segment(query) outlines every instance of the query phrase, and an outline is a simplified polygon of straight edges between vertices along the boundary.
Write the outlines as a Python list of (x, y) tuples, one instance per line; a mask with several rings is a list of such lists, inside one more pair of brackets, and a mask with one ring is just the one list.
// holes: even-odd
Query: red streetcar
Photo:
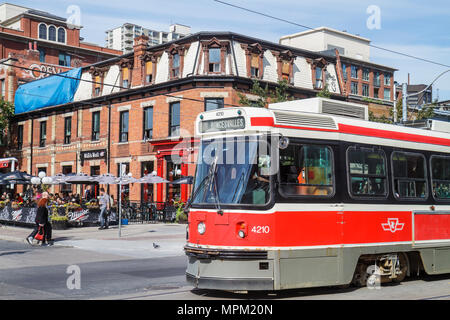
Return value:
[(428, 274), (450, 273), (450, 123), (429, 119), (427, 129), (369, 122), (367, 106), (321, 98), (308, 99), (272, 104), (267, 108), (228, 108), (201, 113), (196, 120), (196, 134), (201, 136), (194, 190), (190, 203), (188, 232), (185, 252), (188, 257), (187, 280), (199, 288), (230, 290), (277, 290), (293, 288), (354, 284), (363, 285), (389, 281), (402, 281), (406, 276), (424, 271)]

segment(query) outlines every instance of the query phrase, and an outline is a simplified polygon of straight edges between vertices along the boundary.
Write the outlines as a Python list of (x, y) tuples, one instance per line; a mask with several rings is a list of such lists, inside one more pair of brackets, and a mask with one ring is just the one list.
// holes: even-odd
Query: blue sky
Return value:
[[(344, 30), (370, 39), (374, 45), (435, 61), (450, 66), (450, 2), (446, 0), (423, 1), (355, 0), (338, 1), (334, 0), (317, 0), (313, 1), (299, 0), (223, 0), (230, 3), (265, 13), (311, 27), (327, 26), (339, 30)], [(70, 5), (77, 5), (81, 11), (81, 34), (85, 41), (105, 45), (105, 31), (127, 22), (134, 23), (157, 30), (168, 30), (170, 23), (178, 23), (191, 26), (192, 32), (205, 31), (231, 31), (275, 42), (282, 36), (306, 30), (303, 28), (223, 5), (212, 0), (131, 0), (127, 1), (83, 0), (76, 1), (60, 0), (8, 0), (12, 3), (46, 11), (64, 17), (69, 17), (67, 10)], [(407, 75), (410, 74), (411, 83), (431, 83), (437, 75), (449, 68), (424, 62), (376, 49), (371, 47), (371, 58), (373, 62), (393, 67), (400, 70), (395, 73), (395, 80), (401, 83), (407, 81)], [(439, 100), (450, 99), (450, 72), (440, 78), (434, 85), (433, 99), (439, 95)], [(366, 23), (370, 15), (366, 11), (371, 4), (380, 8), (380, 29), (369, 29)]]

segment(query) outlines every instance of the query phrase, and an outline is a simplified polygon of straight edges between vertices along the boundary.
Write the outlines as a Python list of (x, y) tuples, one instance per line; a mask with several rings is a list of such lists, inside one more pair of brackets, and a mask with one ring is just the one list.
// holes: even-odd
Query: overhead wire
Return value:
[[(127, 90), (133, 89), (133, 88), (110, 84), (109, 83), (101, 82), (85, 79), (64, 75), (60, 73), (54, 73), (42, 70), (33, 69), (28, 67), (18, 66), (10, 64), (4, 62), (0, 62), (0, 64), (26, 70), (48, 74), (52, 76), (56, 76), (69, 79), (88, 82), (89, 83), (96, 84), (113, 87), (113, 89), (116, 88)], [(205, 100), (183, 97), (178, 96), (164, 93), (156, 93), (155, 95), (162, 95), (168, 97), (176, 98), (182, 100), (186, 100), (205, 103)], [(236, 107), (240, 107), (242, 106), (232, 104), (209, 101), (209, 102), (226, 106)], [(143, 98), (138, 98), (141, 99)]]
[[(311, 30), (315, 30), (315, 28), (301, 24), (285, 19), (270, 15), (254, 10), (250, 9), (227, 2), (220, 0), (212, 0), (215, 2), (223, 4), (232, 7), (245, 11), (266, 17), (283, 22)], [(382, 50), (400, 55), (425, 62), (445, 67), (450, 68), (450, 65), (448, 65), (438, 62), (408, 54), (394, 50), (375, 45), (369, 43), (369, 46), (377, 49)]]

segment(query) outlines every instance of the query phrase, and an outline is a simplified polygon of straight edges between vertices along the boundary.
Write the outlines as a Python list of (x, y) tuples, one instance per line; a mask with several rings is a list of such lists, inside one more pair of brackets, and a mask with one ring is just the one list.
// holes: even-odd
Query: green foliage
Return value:
[(318, 97), (327, 98), (331, 98), (331, 93), (328, 89), (328, 85), (326, 83), (325, 85), (322, 89), (322, 90), (318, 92), (316, 96)]
[(369, 111), (369, 121), (376, 122), (392, 124), (393, 123), (392, 119), (385, 116), (384, 115), (380, 117), (375, 117), (372, 111)]
[(422, 109), (418, 111), (417, 116), (417, 120), (428, 119), (433, 117), (434, 115), (434, 109), (436, 106), (436, 104), (434, 103), (430, 105), (422, 108)]
[(10, 121), (14, 114), (14, 105), (11, 103), (2, 99), (0, 101), (0, 130), (2, 133), (5, 129), (9, 127)]
[(68, 217), (66, 216), (64, 216), (52, 214), (51, 217), (51, 221), (68, 221)]
[(176, 215), (175, 222), (179, 223), (182, 222), (187, 222), (188, 218), (185, 212), (184, 211), (184, 203), (180, 201), (178, 203), (177, 201), (174, 203), (177, 208), (176, 211)]
[(251, 100), (245, 95), (241, 93), (237, 93), (240, 99), (239, 104), (246, 106), (265, 108), (270, 103), (274, 103), (286, 101), (293, 99), (288, 93), (288, 81), (284, 79), (280, 81), (279, 80), (274, 92), (270, 92), (267, 83), (265, 87), (266, 88), (262, 88), (258, 80), (253, 80), (253, 84), (251, 90), (250, 88), (250, 93), (258, 97), (256, 101), (255, 100)]

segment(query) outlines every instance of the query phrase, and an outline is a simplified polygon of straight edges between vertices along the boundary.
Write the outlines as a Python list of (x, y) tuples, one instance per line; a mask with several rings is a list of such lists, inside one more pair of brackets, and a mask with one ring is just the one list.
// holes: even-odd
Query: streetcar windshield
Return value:
[(239, 204), (264, 205), (270, 200), (270, 183), (271, 179), (269, 173), (270, 162), (269, 147), (262, 138), (254, 137), (232, 137), (234, 138), (218, 139), (202, 141), (199, 151), (194, 189), (192, 199), (192, 204), (207, 204), (216, 205)]

